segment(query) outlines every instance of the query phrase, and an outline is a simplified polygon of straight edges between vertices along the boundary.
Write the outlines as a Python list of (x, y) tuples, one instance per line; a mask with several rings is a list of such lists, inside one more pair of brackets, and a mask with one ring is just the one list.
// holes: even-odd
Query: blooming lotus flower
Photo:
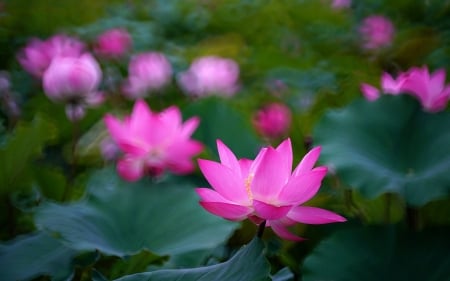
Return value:
[(67, 103), (66, 112), (70, 120), (77, 120), (84, 116), (84, 105), (97, 105), (103, 101), (103, 95), (96, 90), (101, 81), (102, 73), (97, 61), (89, 54), (85, 54), (77, 58), (73, 57), (57, 57), (53, 59), (51, 64), (45, 72), (43, 78), (43, 85), (45, 93), (52, 101)]
[(192, 134), (199, 124), (199, 118), (193, 117), (182, 124), (182, 118), (180, 110), (175, 106), (170, 107), (159, 113), (152, 112), (146, 103), (142, 100), (138, 100), (135, 104), (131, 115), (121, 121), (109, 114), (104, 117), (104, 121), (111, 136), (123, 153), (123, 157), (118, 161), (117, 170), (120, 176), (129, 181), (136, 181), (146, 174), (155, 175), (161, 174), (164, 170), (168, 170), (176, 174), (186, 174), (194, 171), (194, 165), (192, 162), (192, 157), (201, 152), (203, 148), (202, 144), (190, 138)]
[(190, 95), (199, 96), (203, 96), (215, 94), (229, 96), (234, 95), (238, 88), (237, 84), (239, 76), (239, 67), (236, 62), (230, 59), (227, 59), (214, 56), (206, 56), (198, 59), (194, 61), (186, 72), (179, 74), (178, 81), (183, 90)]
[(275, 139), (286, 135), (289, 130), (291, 122), (291, 112), (289, 108), (283, 104), (279, 103), (272, 103), (265, 106), (261, 109), (257, 111), (253, 119), (253, 123), (257, 131), (262, 135), (270, 139)]
[(408, 71), (408, 77), (404, 83), (402, 88), (418, 98), (426, 111), (433, 112), (437, 112), (445, 109), (450, 97), (450, 85), (445, 85), (446, 73), (444, 69), (439, 69), (430, 75), (429, 71), (427, 67), (418, 68), (414, 67)]
[(140, 98), (145, 96), (150, 91), (158, 90), (170, 82), (172, 74), (172, 68), (168, 60), (162, 53), (154, 52), (148, 52), (133, 57), (129, 65), (129, 76), (123, 88), (124, 93), (127, 97), (134, 98)]
[(115, 28), (106, 31), (100, 35), (98, 37), (95, 44), (95, 52), (99, 54), (100, 56), (108, 58), (115, 58), (123, 56), (130, 49), (132, 44), (132, 40), (130, 35), (126, 29), (120, 28)]
[(221, 163), (202, 159), (198, 160), (200, 169), (213, 189), (207, 188), (197, 188), (196, 191), (200, 197), (200, 203), (208, 212), (232, 221), (240, 221), (248, 218), (257, 224), (266, 221), (266, 227), (271, 227), (276, 234), (285, 239), (297, 241), (303, 239), (287, 231), (287, 227), (296, 223), (321, 224), (346, 221), (343, 217), (327, 210), (301, 205), (311, 199), (319, 190), (321, 183), (327, 172), (327, 168), (322, 166), (313, 168), (319, 156), (321, 148), (317, 147), (311, 150), (292, 172), (292, 164), (293, 159), (291, 142), (288, 138), (276, 148), (268, 147), (261, 149), (255, 160), (243, 159), (238, 160), (231, 150), (220, 141), (216, 141)]
[(378, 49), (390, 45), (393, 39), (394, 35), (394, 27), (391, 21), (387, 18), (383, 16), (379, 15), (373, 15), (364, 19), (361, 26), (360, 25), (359, 31), (363, 38), (363, 47), (370, 50), (374, 49)]
[(18, 57), (19, 62), (25, 70), (37, 78), (42, 78), (45, 71), (49, 66), (53, 58), (60, 56), (67, 57), (79, 57), (83, 52), (85, 47), (83, 43), (71, 37), (64, 35), (56, 35), (44, 41), (37, 39), (33, 39), (28, 43), (26, 47), (19, 52)]
[(405, 81), (407, 81), (409, 75), (406, 73), (400, 73), (396, 79), (393, 78), (389, 73), (385, 72), (384, 71), (381, 77), (381, 87), (384, 93), (396, 95), (404, 91), (403, 84), (404, 86)]

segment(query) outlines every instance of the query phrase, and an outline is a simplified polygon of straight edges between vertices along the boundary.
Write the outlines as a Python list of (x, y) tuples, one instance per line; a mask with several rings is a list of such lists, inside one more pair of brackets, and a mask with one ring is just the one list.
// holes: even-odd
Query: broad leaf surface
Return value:
[(242, 247), (231, 259), (223, 263), (210, 266), (196, 268), (165, 270), (161, 270), (136, 274), (117, 279), (117, 281), (157, 281), (168, 281), (170, 280), (185, 281), (250, 281), (269, 280), (270, 266), (264, 256), (263, 252), (264, 248), (263, 244), (259, 239), (255, 238), (252, 242), (247, 245)]
[(28, 280), (38, 276), (45, 275), (52, 276), (52, 280), (65, 280), (72, 272), (72, 258), (76, 256), (77, 252), (64, 246), (61, 242), (45, 233), (40, 232), (17, 238), (6, 244), (0, 245), (0, 275), (2, 280)]
[(338, 281), (362, 280), (369, 281), (389, 280), (432, 281), (448, 280), (450, 274), (450, 250), (449, 229), (435, 229), (417, 233), (393, 228), (367, 227), (342, 230), (321, 242), (305, 260), (303, 270), (303, 281), (329, 280)]
[(204, 98), (193, 103), (186, 108), (184, 112), (187, 116), (199, 116), (201, 120), (200, 125), (193, 136), (207, 145), (211, 151), (216, 152), (216, 140), (220, 139), (240, 158), (244, 157), (248, 158), (252, 158), (256, 155), (261, 144), (254, 133), (250, 123), (251, 118), (245, 118), (244, 115), (228, 104), (226, 100), (214, 97)]
[(409, 96), (386, 96), (372, 103), (360, 99), (341, 110), (332, 111), (325, 115), (315, 129), (315, 144), (323, 147), (320, 160), (334, 169), (347, 185), (360, 191), (365, 197), (372, 198), (384, 193), (391, 192), (400, 194), (410, 205), (420, 206), (438, 198), (448, 197), (450, 191), (450, 131), (447, 127), (450, 122), (450, 113), (442, 112), (433, 114), (424, 112), (417, 101)]
[(145, 179), (136, 183), (129, 183), (121, 180), (113, 169), (106, 169), (96, 173), (92, 178), (88, 187), (88, 194), (84, 200), (67, 205), (51, 203), (47, 203), (37, 211), (36, 222), (39, 227), (59, 234), (70, 247), (81, 250), (90, 250), (97, 249), (104, 253), (119, 256), (123, 256), (135, 254), (145, 249), (160, 255), (169, 255), (185, 253), (190, 251), (213, 248), (227, 240), (238, 224), (218, 218), (206, 212), (198, 203), (199, 199), (190, 183), (172, 183), (164, 180), (158, 183)]

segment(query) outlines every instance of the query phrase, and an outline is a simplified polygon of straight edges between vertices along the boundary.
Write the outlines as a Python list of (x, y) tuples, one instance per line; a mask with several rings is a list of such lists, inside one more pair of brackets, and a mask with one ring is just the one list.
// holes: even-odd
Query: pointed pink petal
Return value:
[(345, 218), (333, 212), (323, 209), (314, 207), (302, 206), (297, 206), (292, 209), (288, 214), (289, 218), (298, 222), (306, 224), (323, 224), (339, 222), (345, 222), (346, 220)]
[(384, 71), (381, 77), (381, 87), (384, 93), (393, 94), (395, 95), (400, 93), (401, 91), (401, 87), (405, 80), (404, 75), (399, 75), (396, 81), (389, 73), (385, 72)]
[(218, 202), (207, 202), (201, 201), (199, 204), (209, 212), (217, 216), (230, 220), (236, 221), (240, 221), (246, 219), (249, 214), (252, 213), (252, 209), (248, 207), (226, 203)]
[(222, 142), (222, 141), (218, 140), (216, 142), (220, 160), (222, 164), (228, 167), (233, 170), (237, 170), (241, 171), (239, 163), (236, 157), (232, 151)]
[(283, 204), (292, 204), (299, 205), (311, 199), (318, 191), (320, 187), (321, 183), (327, 172), (327, 167), (319, 167), (307, 173), (303, 173), (298, 176), (291, 178), (288, 183), (283, 189), (280, 193), (278, 197), (279, 202)]
[(258, 217), (260, 217), (266, 220), (274, 220), (279, 219), (287, 215), (287, 214), (290, 210), (292, 207), (291, 205), (287, 206), (275, 206), (261, 201), (255, 200), (253, 200), (253, 205), (256, 213)]
[(127, 135), (126, 134), (126, 133), (121, 122), (110, 114), (106, 114), (103, 120), (109, 133), (113, 139), (117, 142), (117, 141)]
[(378, 99), (380, 95), (380, 94), (379, 90), (375, 87), (371, 85), (364, 83), (363, 82), (360, 86), (360, 90), (365, 98), (369, 101), (374, 101)]
[(184, 123), (181, 130), (180, 135), (181, 138), (189, 138), (197, 128), (200, 122), (200, 119), (197, 117), (193, 117), (184, 122)]
[(232, 204), (235, 203), (223, 197), (221, 194), (214, 190), (210, 188), (196, 188), (195, 190), (198, 195), (200, 196), (201, 200), (201, 201), (208, 202), (219, 202)]
[(212, 161), (200, 159), (199, 158), (198, 162), (200, 169), (207, 180), (216, 191), (229, 200), (237, 203), (241, 203), (245, 205), (250, 201), (249, 196), (245, 188), (243, 179), (238, 176), (240, 172), (234, 171), (227, 167), (221, 164)]
[(309, 172), (313, 168), (317, 161), (320, 155), (321, 151), (321, 147), (319, 146), (318, 146), (309, 151), (303, 158), (296, 168), (293, 173), (293, 176), (297, 176), (302, 173)]
[(285, 167), (285, 169), (289, 170), (289, 174), (292, 170), (293, 154), (292, 150), (292, 146), (290, 138), (288, 138), (279, 145), (276, 149), (283, 158), (284, 158), (280, 164), (283, 164)]
[(289, 232), (284, 225), (275, 221), (271, 221), (270, 224), (270, 226), (275, 233), (280, 237), (287, 240), (296, 241), (301, 241), (305, 240), (304, 238), (297, 236)]
[(442, 92), (445, 83), (446, 73), (444, 69), (438, 69), (431, 75), (428, 87), (429, 93), (434, 97)]
[(249, 175), (250, 171), (253, 161), (249, 159), (240, 159), (238, 162), (238, 163), (240, 167), (242, 178), (247, 178)]
[(290, 176), (291, 171), (285, 166), (285, 163), (282, 163), (284, 159), (281, 154), (271, 147), (268, 147), (261, 160), (255, 172), (254, 177), (251, 183), (251, 188), (253, 195), (254, 199), (259, 200), (268, 201), (275, 200), (278, 194), (282, 188), (287, 182)]
[(125, 157), (125, 158), (118, 161), (117, 166), (117, 171), (120, 176), (124, 179), (128, 181), (133, 182), (138, 180), (143, 176), (144, 172), (144, 162), (139, 159), (132, 158), (128, 157)]

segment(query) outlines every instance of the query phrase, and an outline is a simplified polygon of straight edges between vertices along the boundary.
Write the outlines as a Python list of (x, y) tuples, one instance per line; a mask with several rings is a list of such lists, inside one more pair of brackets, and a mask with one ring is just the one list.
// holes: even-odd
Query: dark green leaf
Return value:
[(390, 280), (418, 280), (437, 281), (448, 280), (450, 273), (450, 242), (448, 238), (450, 234), (449, 229), (437, 229), (419, 233), (391, 228), (367, 228), (346, 229), (336, 233), (321, 243), (304, 261), (303, 276), (303, 281), (330, 280), (336, 281), (363, 280), (367, 281)]
[(315, 129), (315, 144), (324, 146), (320, 159), (336, 171), (338, 175), (352, 188), (359, 190), (364, 197), (373, 198), (388, 191), (400, 194), (408, 204), (419, 206), (436, 199), (448, 196), (450, 192), (450, 144), (450, 131), (447, 127), (450, 122), (450, 113), (442, 112), (433, 114), (424, 112), (414, 98), (405, 95), (399, 96), (391, 96), (387, 95), (372, 103), (360, 99), (341, 110), (328, 112)]
[(256, 237), (250, 244), (243, 247), (229, 260), (223, 263), (205, 267), (173, 270), (161, 270), (152, 272), (140, 273), (117, 279), (121, 281), (140, 281), (144, 280), (149, 281), (153, 280), (162, 281), (168, 280), (187, 281), (246, 281), (270, 280), (269, 275), (270, 267), (267, 261), (264, 257), (263, 249), (264, 249), (263, 243)]
[(72, 258), (78, 253), (73, 250), (66, 247), (61, 242), (45, 233), (39, 232), (30, 235), (19, 237), (8, 243), (0, 246), (0, 271), (2, 280), (28, 280), (41, 275), (48, 275), (52, 277), (52, 280), (65, 280), (72, 272), (72, 268), (71, 264)]
[(46, 203), (37, 211), (36, 222), (39, 227), (60, 234), (70, 247), (81, 250), (97, 250), (110, 255), (125, 256), (133, 255), (145, 249), (160, 255), (168, 255), (184, 253), (189, 251), (213, 248), (227, 240), (238, 224), (218, 218), (204, 211), (198, 203), (199, 198), (194, 191), (190, 183), (171, 183), (167, 181), (155, 182), (145, 179), (136, 183), (129, 183), (122, 180), (117, 176), (115, 171), (111, 168), (97, 172), (91, 179), (88, 185), (88, 196), (82, 201), (67, 205), (51, 203)]

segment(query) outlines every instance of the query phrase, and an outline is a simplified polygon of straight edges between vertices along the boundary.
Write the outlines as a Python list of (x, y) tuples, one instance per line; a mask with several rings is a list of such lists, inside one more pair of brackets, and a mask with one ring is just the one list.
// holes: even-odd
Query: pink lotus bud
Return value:
[(198, 59), (194, 61), (186, 72), (179, 74), (178, 81), (182, 89), (190, 95), (199, 96), (203, 96), (215, 94), (220, 95), (230, 96), (234, 95), (238, 88), (239, 67), (235, 61), (213, 56), (206, 56)]
[(391, 21), (387, 18), (383, 16), (379, 15), (372, 15), (364, 19), (361, 26), (360, 25), (359, 31), (363, 38), (363, 47), (369, 50), (374, 49), (378, 49), (390, 45), (393, 39), (394, 35), (394, 27)]
[(37, 39), (32, 39), (25, 48), (20, 51), (18, 55), (18, 60), (19, 62), (25, 70), (37, 78), (42, 78), (43, 74), (49, 66), (53, 58), (59, 56), (77, 57), (81, 55), (84, 50), (84, 44), (76, 39), (63, 35), (56, 35), (45, 41)]
[(371, 85), (366, 83), (362, 83), (360, 86), (360, 89), (364, 97), (369, 101), (373, 101), (377, 100), (380, 96), (380, 91), (375, 87)]
[(128, 97), (135, 99), (138, 98), (143, 97), (150, 91), (158, 90), (170, 82), (172, 74), (172, 69), (171, 65), (167, 59), (162, 53), (154, 52), (148, 52), (133, 57), (129, 65), (129, 76), (123, 87), (124, 94)]
[(289, 108), (283, 104), (279, 103), (273, 103), (263, 107), (263, 108), (257, 111), (253, 119), (253, 123), (257, 131), (262, 135), (270, 139), (283, 137), (287, 134), (290, 128), (291, 122), (291, 112)]
[(80, 100), (84, 100), (92, 95), (97, 95), (96, 91), (101, 79), (102, 74), (99, 66), (95, 59), (91, 55), (86, 53), (78, 58), (70, 57), (55, 57), (43, 77), (43, 85), (45, 93), (51, 100), (56, 101), (72, 103)]
[(349, 8), (351, 5), (351, 0), (333, 0), (332, 4), (332, 8), (335, 9), (340, 9)]
[(108, 58), (113, 58), (120, 57), (130, 50), (132, 43), (132, 39), (130, 35), (127, 30), (120, 28), (111, 29), (106, 31), (99, 36), (98, 36), (97, 40), (95, 44), (95, 52), (99, 54), (100, 56)]

